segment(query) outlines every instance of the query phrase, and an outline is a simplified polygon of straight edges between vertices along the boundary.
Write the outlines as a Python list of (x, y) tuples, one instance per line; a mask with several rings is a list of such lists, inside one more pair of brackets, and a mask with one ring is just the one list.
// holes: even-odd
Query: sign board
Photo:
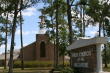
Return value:
[(96, 67), (97, 63), (97, 54), (96, 45), (91, 45), (89, 46), (84, 47), (80, 48), (74, 49), (71, 50), (72, 64), (73, 68), (77, 70), (81, 73), (89, 73), (96, 72), (96, 69), (97, 65)]

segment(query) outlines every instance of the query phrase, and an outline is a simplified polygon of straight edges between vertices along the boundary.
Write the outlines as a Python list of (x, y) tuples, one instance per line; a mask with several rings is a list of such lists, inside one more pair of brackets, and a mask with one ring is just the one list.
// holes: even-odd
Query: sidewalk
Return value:
[(102, 72), (105, 73), (110, 73), (110, 72)]

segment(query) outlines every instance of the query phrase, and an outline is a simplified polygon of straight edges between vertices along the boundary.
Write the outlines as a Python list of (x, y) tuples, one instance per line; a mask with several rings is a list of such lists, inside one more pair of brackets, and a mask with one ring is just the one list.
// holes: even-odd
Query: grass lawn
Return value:
[[(16, 73), (49, 73), (49, 71), (53, 68), (49, 67), (51, 68), (45, 68), (47, 67), (43, 68), (26, 68), (23, 70), (22, 70), (19, 68), (14, 68), (13, 72)], [(7, 73), (8, 70), (4, 70), (3, 67), (0, 67), (0, 73)], [(106, 72), (110, 72), (110, 66), (108, 68), (104, 68), (102, 69)]]
[(103, 68), (104, 71), (109, 72), (110, 72), (110, 64), (108, 64), (108, 68)]
[(107, 72), (110, 72), (110, 67), (106, 68), (102, 69)]
[[(23, 70), (20, 69), (20, 68), (16, 68), (12, 71), (15, 73), (49, 73), (49, 72), (51, 68), (42, 68), (44, 69), (38, 68), (26, 68)], [(7, 73), (8, 70), (4, 70), (3, 68), (0, 68), (0, 73)]]

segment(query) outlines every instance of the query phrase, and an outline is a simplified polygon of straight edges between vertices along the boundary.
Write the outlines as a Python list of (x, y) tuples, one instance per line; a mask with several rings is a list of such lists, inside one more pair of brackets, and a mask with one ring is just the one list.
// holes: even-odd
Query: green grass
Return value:
[[(19, 68), (14, 68), (13, 73), (49, 73), (49, 69), (50, 70), (53, 68), (51, 67), (45, 67), (41, 68), (43, 67), (39, 67), (37, 68), (26, 68), (23, 70), (22, 70)], [(0, 67), (0, 73), (7, 73), (8, 70), (4, 70), (4, 68), (2, 67)], [(108, 68), (103, 68), (104, 71), (109, 72), (110, 72), (110, 63)]]
[[(43, 68), (45, 69), (37, 68), (26, 68), (23, 70), (22, 70), (19, 68), (14, 68), (13, 71), (13, 73), (49, 73), (49, 70), (52, 68)], [(3, 67), (1, 70), (0, 68), (0, 73), (7, 73), (8, 70), (4, 70)]]
[(106, 68), (102, 69), (107, 72), (110, 72), (110, 67)]
[(110, 64), (108, 64), (108, 68), (103, 68), (104, 71), (109, 72), (110, 72)]

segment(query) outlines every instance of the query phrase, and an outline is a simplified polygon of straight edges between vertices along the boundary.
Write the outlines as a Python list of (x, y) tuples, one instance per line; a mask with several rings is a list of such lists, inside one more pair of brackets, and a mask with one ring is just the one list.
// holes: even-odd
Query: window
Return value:
[(46, 57), (46, 51), (45, 42), (41, 42), (40, 47), (40, 57)]

